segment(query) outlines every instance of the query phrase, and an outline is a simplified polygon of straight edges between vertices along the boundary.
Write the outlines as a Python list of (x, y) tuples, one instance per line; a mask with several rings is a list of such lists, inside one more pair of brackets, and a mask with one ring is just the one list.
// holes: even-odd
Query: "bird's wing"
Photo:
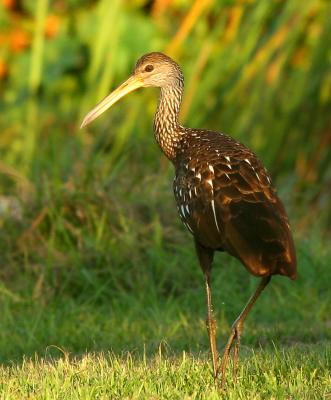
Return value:
[[(292, 274), (291, 265), (296, 263), (293, 243), (284, 207), (273, 189), (267, 172), (255, 155), (245, 148), (237, 152), (232, 151), (230, 156), (223, 152), (202, 152), (200, 160), (193, 162), (187, 161), (178, 169), (174, 187), (179, 212), (183, 221), (200, 243), (206, 247), (225, 250), (240, 259), (247, 268), (255, 275), (264, 275), (270, 273)], [(202, 155), (208, 153), (208, 158)]]

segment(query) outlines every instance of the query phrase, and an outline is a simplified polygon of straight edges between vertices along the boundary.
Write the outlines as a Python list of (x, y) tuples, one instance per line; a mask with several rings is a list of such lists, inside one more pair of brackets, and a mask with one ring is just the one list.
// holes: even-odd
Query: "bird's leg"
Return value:
[[(233, 380), (236, 384), (237, 375), (237, 372), (238, 358), (241, 341), (241, 330), (240, 332), (237, 328), (236, 337), (236, 339), (233, 350)], [(241, 329), (242, 327), (244, 325), (241, 325)]]
[(234, 349), (233, 358), (233, 371), (234, 381), (236, 378), (237, 366), (241, 335), (243, 328), (244, 321), (261, 293), (271, 280), (271, 276), (263, 277), (259, 285), (238, 317), (233, 324), (231, 329), (231, 333), (229, 337), (228, 341), (225, 347), (220, 367), (219, 367), (222, 377), (221, 387), (224, 387), (225, 383), (225, 372), (228, 361), (229, 356), (234, 340), (236, 340)]
[(196, 241), (195, 242), (196, 249), (200, 264), (201, 267), (205, 276), (205, 283), (207, 299), (207, 316), (206, 323), (209, 339), (212, 358), (213, 372), (214, 379), (216, 380), (217, 376), (217, 368), (218, 356), (216, 340), (216, 321), (213, 314), (212, 298), (211, 293), (210, 277), (213, 258), (214, 254), (213, 250), (206, 248)]
[(207, 299), (207, 316), (206, 323), (209, 339), (212, 358), (213, 370), (213, 375), (215, 380), (217, 377), (217, 368), (218, 354), (216, 340), (216, 336), (217, 326), (216, 321), (213, 314), (213, 310), (211, 294), (210, 279), (210, 272), (205, 270), (205, 283)]

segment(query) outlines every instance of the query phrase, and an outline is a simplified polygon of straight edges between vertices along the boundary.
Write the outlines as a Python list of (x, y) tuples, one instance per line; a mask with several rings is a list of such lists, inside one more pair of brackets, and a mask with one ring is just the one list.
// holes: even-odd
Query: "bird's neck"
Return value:
[(170, 161), (174, 161), (183, 130), (178, 121), (178, 117), (183, 91), (183, 85), (179, 84), (178, 86), (172, 86), (162, 87), (161, 90), (158, 107), (154, 119), (154, 129), (155, 137), (161, 149)]

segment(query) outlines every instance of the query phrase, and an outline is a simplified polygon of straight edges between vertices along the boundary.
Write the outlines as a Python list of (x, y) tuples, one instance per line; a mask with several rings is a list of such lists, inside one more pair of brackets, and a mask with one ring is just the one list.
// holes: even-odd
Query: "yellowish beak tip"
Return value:
[(95, 119), (115, 103), (121, 98), (127, 94), (143, 86), (144, 84), (143, 80), (139, 77), (132, 75), (121, 85), (105, 98), (86, 115), (83, 120), (80, 126), (80, 130), (83, 128)]
[(80, 129), (84, 128), (86, 126), (91, 122), (97, 117), (99, 113), (96, 113), (94, 110), (96, 109), (93, 109), (86, 115), (85, 116), (82, 122), (81, 121)]
[(80, 128), (78, 129), (81, 129), (85, 127), (88, 123), (85, 118), (80, 125)]

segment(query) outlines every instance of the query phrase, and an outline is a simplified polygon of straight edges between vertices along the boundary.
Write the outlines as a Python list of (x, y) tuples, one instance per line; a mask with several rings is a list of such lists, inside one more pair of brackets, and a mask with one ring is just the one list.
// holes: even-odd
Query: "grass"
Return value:
[[(173, 55), (184, 69), (186, 86), (181, 119), (188, 126), (215, 129), (230, 133), (257, 152), (273, 176), (290, 217), (297, 242), (299, 277), (296, 283), (276, 276), (254, 308), (245, 325), (238, 386), (234, 387), (229, 376), (226, 399), (320, 399), (330, 397), (330, 365), (331, 253), (329, 249), (330, 218), (330, 124), (331, 84), (329, 46), (331, 35), (330, 4), (322, 0), (307, 0), (304, 4), (292, 2), (195, 1), (191, 2), (139, 2), (129, 7), (122, 1), (77, 2), (53, 8), (44, 0), (25, 2), (14, 12), (0, 11), (5, 38), (9, 38), (0, 55), (0, 63), (7, 62), (9, 71), (0, 80), (3, 125), (0, 144), (0, 360), (1, 364), (0, 398), (218, 398), (210, 374), (207, 337), (204, 320), (206, 312), (203, 278), (198, 266), (191, 239), (179, 221), (171, 192), (173, 172), (155, 146), (151, 125), (157, 94), (152, 90), (134, 94), (88, 129), (77, 130), (82, 115), (129, 74), (137, 57), (151, 50), (161, 50)], [(226, 340), (231, 324), (258, 283), (237, 261), (220, 253), (216, 258), (212, 279), (220, 351)], [(28, 40), (26, 47), (11, 51), (11, 34), (17, 24), (17, 17)], [(50, 12), (57, 14), (58, 28), (51, 37), (42, 35)]]
[[(41, 142), (39, 156), (36, 160), (31, 192), (25, 189), (26, 197), (15, 198), (19, 212), (1, 216), (0, 245), (0, 296), (1, 308), (0, 325), (1, 397), (6, 398), (105, 398), (113, 396), (119, 398), (184, 398), (216, 398), (217, 394), (212, 384), (208, 356), (208, 343), (204, 321), (206, 312), (203, 278), (194, 253), (192, 240), (178, 219), (170, 188), (172, 171), (159, 164), (159, 155), (156, 148), (147, 174), (143, 158), (155, 148), (137, 138), (119, 164), (107, 164), (107, 148), (94, 151), (92, 141), (85, 151), (80, 150), (73, 138), (69, 137), (60, 153), (55, 131), (47, 142)], [(233, 390), (230, 377), (226, 398), (317, 398), (322, 398), (329, 389), (328, 377), (331, 335), (330, 324), (330, 307), (331, 255), (327, 236), (323, 237), (318, 227), (312, 227), (296, 236), (298, 255), (299, 276), (296, 282), (276, 276), (256, 305), (247, 321), (242, 341), (239, 385)], [(231, 325), (258, 282), (237, 261), (223, 254), (217, 254), (212, 277), (215, 310), (218, 323), (218, 347), (222, 349)], [(157, 365), (158, 350), (162, 343), (163, 360)], [(24, 181), (18, 182), (16, 196)], [(183, 350), (188, 361), (183, 362)]]
[[(2, 367), (0, 371), (1, 393), (3, 399), (20, 398), (42, 399), (53, 398), (77, 399), (100, 398), (218, 398), (211, 376), (208, 354), (208, 342), (204, 323), (205, 303), (202, 275), (198, 268), (193, 251), (188, 245), (169, 252), (160, 248), (145, 255), (145, 265), (141, 264), (138, 271), (132, 266), (126, 270), (126, 279), (120, 278), (111, 267), (105, 270), (100, 281), (97, 276), (97, 271), (80, 269), (59, 291), (48, 292), (47, 286), (37, 282), (24, 292), (15, 292), (3, 284), (0, 289), (2, 304), (0, 343)], [(298, 241), (299, 277), (296, 283), (281, 277), (275, 277), (256, 305), (246, 324), (242, 344), (238, 385), (234, 385), (229, 375), (225, 399), (326, 399), (331, 386), (330, 369), (331, 349), (330, 313), (331, 295), (329, 290), (330, 274), (330, 252), (320, 239), (302, 239)], [(224, 344), (232, 322), (249, 296), (257, 282), (235, 261), (220, 254), (216, 259), (213, 277), (214, 301), (219, 327), (218, 340), (220, 351)], [(133, 280), (131, 288), (128, 283)]]
[(0, 368), (0, 380), (1, 398), (8, 400), (20, 398), (39, 399), (145, 399), (234, 399), (317, 399), (328, 399), (331, 395), (330, 361), (331, 357), (330, 347), (325, 343), (310, 345), (297, 344), (283, 350), (276, 348), (268, 351), (258, 350), (253, 352), (249, 349), (243, 350), (236, 385), (229, 374), (227, 387), (223, 394), (215, 387), (205, 356), (192, 356), (185, 353), (165, 356), (162, 351), (162, 345), (154, 357), (139, 356), (129, 353), (120, 356), (110, 353), (86, 354), (81, 357), (72, 358), (65, 354), (61, 359), (41, 359), (25, 360), (20, 364)]
[[(153, 354), (164, 339), (174, 351), (204, 352), (208, 347), (204, 321), (206, 311), (203, 279), (192, 248), (173, 249), (173, 254), (161, 250), (151, 251), (137, 268), (133, 265), (122, 266), (122, 272), (112, 267), (97, 270), (97, 265), (84, 266), (85, 259), (76, 260), (82, 264), (78, 270), (58, 271), (54, 270), (35, 281), (27, 274), (22, 275), (26, 285), (24, 291), (13, 290), (3, 282), (0, 287), (2, 309), (0, 339), (1, 362), (20, 361), (23, 356), (43, 355), (48, 345), (55, 345), (70, 353), (111, 350), (118, 354), (123, 351), (143, 350), (144, 345), (148, 354)], [(261, 297), (248, 319), (243, 339), (244, 345), (256, 347), (273, 342), (278, 346), (294, 343), (317, 343), (321, 341), (331, 340), (330, 315), (331, 294), (329, 289), (330, 275), (330, 251), (319, 249), (320, 254), (312, 255), (313, 248), (308, 241), (299, 245), (299, 278), (295, 282), (276, 276)], [(250, 276), (238, 262), (220, 254), (216, 259), (212, 279), (215, 311), (219, 325), (219, 342), (224, 343), (231, 325), (257, 284), (257, 279)], [(55, 279), (58, 273), (60, 283)]]

